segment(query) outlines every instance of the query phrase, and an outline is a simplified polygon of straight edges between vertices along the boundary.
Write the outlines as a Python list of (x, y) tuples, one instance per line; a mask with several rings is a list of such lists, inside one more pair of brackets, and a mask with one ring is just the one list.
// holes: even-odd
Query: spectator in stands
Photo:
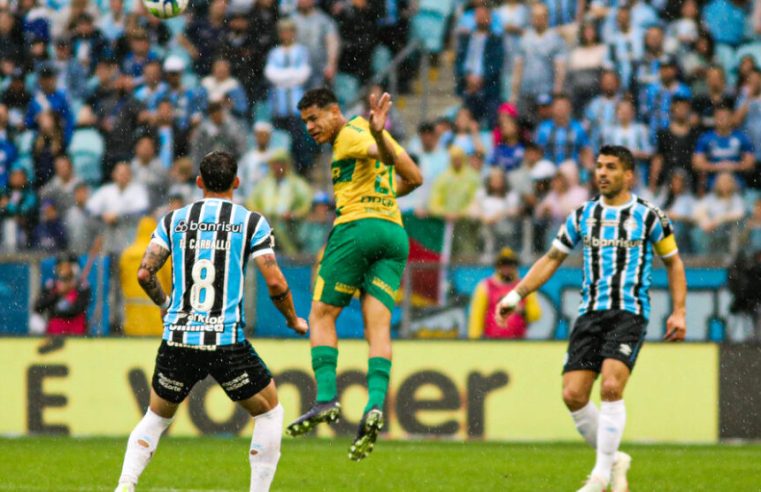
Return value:
[(601, 145), (601, 140), (604, 129), (608, 128), (614, 125), (616, 120), (616, 108), (621, 99), (620, 83), (617, 73), (611, 70), (606, 70), (601, 73), (599, 84), (599, 88), (600, 94), (593, 98), (584, 110), (584, 124), (585, 128), (588, 132), (593, 150), (595, 154)]
[(511, 96), (511, 102), (518, 104), (519, 115), (532, 121), (533, 107), (538, 95), (562, 91), (565, 83), (567, 45), (564, 40), (554, 29), (550, 29), (548, 22), (548, 10), (546, 6), (541, 4), (534, 4), (531, 9), (532, 21), (532, 27), (523, 35), (513, 69), (513, 76)]
[(38, 128), (38, 118), (39, 114), (45, 111), (50, 111), (54, 113), (58, 116), (63, 132), (65, 142), (70, 141), (73, 130), (73, 117), (66, 93), (57, 89), (57, 71), (52, 64), (47, 63), (42, 65), (38, 72), (38, 88), (34, 96), (29, 103), (25, 118), (25, 124), (27, 128), (35, 130)]
[(175, 110), (172, 102), (168, 99), (162, 99), (159, 103), (157, 109), (150, 131), (155, 137), (157, 156), (163, 168), (168, 171), (177, 157), (189, 155), (188, 129), (183, 129), (175, 115)]
[(558, 166), (558, 171), (552, 178), (549, 192), (538, 205), (534, 213), (537, 224), (541, 224), (540, 229), (545, 231), (545, 239), (546, 249), (550, 248), (549, 244), (554, 238), (554, 233), (558, 230), (565, 220), (574, 210), (582, 205), (590, 197), (587, 189), (579, 185), (579, 169), (572, 161), (567, 161)]
[(39, 195), (42, 200), (51, 200), (56, 206), (60, 214), (64, 215), (69, 208), (74, 205), (74, 191), (78, 185), (83, 181), (76, 175), (70, 158), (64, 154), (60, 154), (54, 158), (54, 169), (55, 173), (52, 179), (44, 186), (39, 191)]
[(307, 181), (299, 175), (291, 172), (291, 158), (287, 151), (277, 149), (269, 158), (269, 172), (254, 188), (246, 203), (249, 209), (258, 211), (267, 217), (273, 228), (279, 231), (278, 239), (281, 249), (288, 254), (294, 254), (299, 250), (294, 240), (298, 224), (310, 211), (313, 192)]
[(100, 185), (102, 179), (103, 161), (105, 146), (104, 140), (97, 128), (97, 119), (91, 107), (83, 104), (78, 115), (77, 122), (68, 151), (73, 167), (75, 175), (92, 186)]
[(693, 212), (693, 218), (697, 227), (693, 228), (692, 233), (693, 244), (697, 253), (703, 255), (722, 255), (728, 252), (734, 252), (735, 242), (740, 229), (740, 220), (745, 216), (744, 204), (734, 177), (730, 171), (724, 171), (719, 173), (715, 180), (712, 191), (699, 200)]
[[(520, 197), (523, 207), (523, 213), (532, 212), (533, 208), (536, 204), (536, 198), (534, 195), (534, 187), (531, 173), (533, 169), (543, 158), (543, 151), (539, 146), (532, 142), (527, 142), (525, 145), (524, 157), (519, 167), (507, 173), (508, 184), (511, 190), (515, 191)], [(551, 162), (545, 161), (546, 164), (554, 166)]]
[(692, 156), (701, 132), (691, 124), (691, 104), (690, 99), (678, 96), (673, 99), (670, 113), (671, 117), (668, 128), (658, 130), (656, 139), (655, 154), (652, 161), (649, 183), (650, 190), (655, 190), (659, 186), (667, 182), (674, 171), (678, 169), (684, 170), (689, 177), (693, 177), (692, 164)]
[(122, 75), (111, 81), (105, 81), (98, 87), (89, 100), (98, 119), (98, 127), (105, 140), (105, 149), (102, 176), (109, 176), (116, 162), (130, 159), (134, 137), (140, 124), (139, 120), (141, 107), (138, 102), (134, 100), (132, 93), (134, 86), (133, 78), (126, 75)]
[(636, 110), (631, 99), (625, 98), (618, 102), (616, 113), (616, 125), (603, 129), (602, 145), (620, 145), (629, 149), (634, 156), (640, 181), (645, 187), (649, 182), (650, 162), (653, 152), (648, 128), (643, 124), (636, 122)]
[[(151, 234), (156, 229), (157, 221), (153, 217), (147, 216), (142, 218), (138, 224), (134, 242), (126, 247), (119, 258), (120, 286), (124, 296), (124, 307), (123, 334), (130, 336), (160, 336), (163, 331), (163, 326), (160, 308), (151, 302), (149, 297), (140, 286), (135, 273), (139, 268), (146, 250), (151, 240)], [(172, 275), (171, 262), (166, 262), (156, 275), (159, 283), (165, 291), (171, 291), (172, 283)]]
[(660, 61), (659, 75), (659, 81), (646, 86), (644, 104), (639, 110), (648, 124), (653, 137), (657, 135), (657, 131), (669, 127), (670, 108), (672, 99), (677, 96), (688, 98), (692, 97), (690, 89), (678, 79), (678, 69), (675, 59), (671, 57), (666, 57)]
[(545, 199), (552, 189), (552, 182), (558, 171), (558, 166), (546, 159), (542, 159), (535, 163), (530, 172), (531, 182), (533, 188), (529, 196), (529, 200), (526, 207), (528, 213), (532, 219), (533, 238), (532, 251), (536, 254), (547, 250), (546, 243), (553, 231), (548, 231), (547, 220), (537, 213), (538, 207)]
[(748, 77), (746, 85), (743, 89), (738, 98), (734, 116), (735, 124), (740, 126), (741, 130), (749, 139), (755, 151), (755, 156), (757, 163), (761, 163), (761, 69), (755, 68)]
[(68, 4), (63, 6), (52, 14), (50, 29), (50, 34), (55, 38), (63, 36), (74, 27), (81, 14), (86, 13), (93, 15), (97, 15), (98, 11), (95, 3), (91, 3), (87, 0), (71, 0)]
[(58, 90), (68, 93), (72, 99), (79, 100), (83, 99), (86, 91), (86, 84), (89, 73), (80, 61), (72, 58), (71, 41), (65, 38), (61, 38), (55, 41), (55, 57), (52, 63), (56, 68), (58, 72), (57, 81)]
[(666, 30), (666, 36), (677, 41), (683, 47), (692, 45), (698, 38), (701, 25), (700, 10), (696, 0), (685, 0), (680, 7), (680, 17), (670, 22)]
[(87, 331), (87, 321), (86, 312), (90, 302), (91, 292), (89, 287), (85, 281), (79, 278), (80, 273), (76, 258), (63, 256), (57, 262), (55, 268), (55, 277), (46, 282), (34, 305), (34, 312), (38, 315), (47, 317), (45, 333), (49, 335), (85, 335)]
[(670, 60), (670, 55), (665, 48), (663, 29), (660, 26), (654, 25), (647, 28), (644, 38), (644, 52), (642, 56), (638, 61), (635, 76), (636, 84), (633, 89), (638, 97), (640, 106), (646, 103), (646, 99), (648, 87), (659, 82), (660, 78), (660, 68), (663, 61)]
[(268, 160), (272, 150), (272, 138), (273, 128), (271, 123), (263, 121), (257, 121), (253, 127), (254, 141), (255, 145), (247, 152), (243, 156), (240, 160), (238, 174), (240, 181), (240, 185), (237, 191), (239, 196), (244, 199), (250, 196), (255, 185), (261, 181), (269, 172)]
[(7, 174), (18, 157), (18, 152), (15, 144), (13, 141), (14, 133), (13, 129), (9, 126), (9, 114), (7, 106), (0, 104), (0, 172), (5, 178), (0, 181), (0, 190), (4, 189), (7, 182)]
[(471, 216), (482, 224), (479, 231), (484, 247), (483, 254), (487, 259), (493, 257), (497, 245), (504, 244), (516, 248), (521, 247), (521, 222), (520, 218), (521, 208), (520, 196), (515, 192), (509, 189), (505, 173), (499, 168), (494, 167), (490, 170), (482, 186), (477, 192), (470, 211)]
[(9, 60), (13, 60), (17, 64), (22, 64), (24, 57), (24, 43), (23, 30), (21, 24), (7, 6), (0, 9), (0, 58)]
[(242, 11), (232, 11), (227, 22), (228, 27), (219, 57), (229, 62), (229, 69), (231, 77), (239, 82), (243, 90), (243, 95), (249, 105), (256, 84), (255, 75), (251, 67), (256, 63), (254, 51), (255, 38), (258, 34), (251, 30), (248, 13)]
[(252, 79), (252, 92), (249, 96), (253, 102), (258, 102), (267, 98), (268, 92), (268, 83), (263, 74), (268, 52), (277, 45), (278, 37), (277, 33), (278, 7), (276, 0), (255, 0), (250, 15), (250, 27), (254, 41), (252, 58), (253, 62), (249, 67), (250, 75)]
[(8, 122), (11, 128), (15, 131), (19, 131), (24, 130), (25, 116), (28, 105), (31, 100), (31, 95), (27, 90), (25, 86), (25, 73), (21, 68), (17, 67), (11, 71), (10, 78), (8, 85), (0, 98), (0, 102), (8, 107)]
[(123, 34), (125, 30), (126, 19), (126, 15), (124, 11), (124, 0), (109, 0), (109, 6), (106, 12), (101, 15), (98, 20), (96, 25), (106, 39), (110, 44), (114, 44)]
[(192, 138), (191, 153), (195, 170), (199, 168), (202, 157), (212, 151), (223, 151), (232, 154), (236, 159), (243, 155), (246, 149), (246, 132), (236, 120), (229, 115), (222, 101), (210, 101), (207, 110), (207, 116), (195, 131)]
[(703, 133), (699, 139), (693, 157), (693, 167), (695, 172), (700, 173), (702, 189), (712, 188), (717, 174), (725, 172), (733, 173), (741, 186), (745, 186), (745, 174), (750, 172), (754, 169), (755, 163), (754, 150), (747, 136), (735, 128), (733, 121), (733, 114), (730, 106), (722, 104), (716, 107), (714, 113), (715, 128)]
[(248, 102), (245, 89), (236, 78), (232, 77), (230, 70), (230, 63), (227, 59), (218, 58), (213, 62), (211, 74), (202, 79), (201, 84), (205, 92), (206, 99), (210, 101), (217, 100), (223, 100), (233, 115), (238, 118), (245, 119), (248, 114)]
[(88, 75), (93, 72), (99, 60), (107, 56), (111, 56), (111, 50), (108, 42), (104, 35), (95, 25), (94, 18), (90, 13), (84, 12), (78, 16), (72, 35), (71, 46), (73, 57), (84, 69)]
[(468, 34), (461, 34), (458, 40), (457, 56), (455, 63), (455, 73), (457, 85), (457, 92), (463, 99), (463, 103), (470, 111), (476, 121), (485, 122), (490, 126), (494, 126), (499, 103), (504, 59), (503, 42), (501, 38), (491, 32), (491, 11), (485, 7), (475, 8), (476, 30)]
[(45, 185), (54, 175), (54, 160), (56, 156), (66, 151), (66, 143), (60, 121), (57, 114), (51, 111), (41, 111), (36, 118), (37, 124), (37, 130), (34, 135), (32, 150), (32, 154), (34, 169), (34, 185), (37, 190)]
[(181, 195), (183, 198), (183, 203), (187, 204), (203, 197), (201, 191), (196, 184), (196, 180), (197, 174), (194, 173), (193, 164), (191, 158), (183, 157), (176, 160), (173, 165), (170, 172), (171, 182), (168, 194), (171, 196)]
[(680, 54), (679, 59), (680, 68), (683, 74), (685, 80), (690, 86), (693, 93), (698, 94), (702, 94), (707, 92), (706, 76), (707, 70), (718, 62), (714, 49), (714, 43), (709, 33), (701, 30), (692, 48)]
[(572, 96), (572, 103), (576, 117), (581, 118), (585, 107), (599, 92), (598, 86), (608, 51), (606, 45), (601, 42), (598, 36), (596, 25), (591, 22), (584, 22), (579, 29), (578, 38), (578, 45), (572, 49), (569, 55), (567, 83), (568, 91)]
[(271, 85), (270, 90), (270, 99), (272, 114), (272, 121), (275, 128), (282, 129), (288, 132), (291, 137), (291, 154), (295, 157), (297, 171), (302, 172), (312, 166), (316, 149), (313, 140), (307, 136), (296, 105), (305, 91), (305, 85), (311, 74), (308, 49), (300, 44), (295, 43), (296, 35), (294, 21), (286, 19), (278, 22), (278, 32), (280, 44), (269, 52), (265, 69), (265, 75)]
[(317, 255), (326, 243), (334, 218), (331, 207), (331, 201), (327, 194), (323, 192), (319, 192), (314, 195), (310, 212), (303, 221), (299, 224), (297, 232), (297, 238), (301, 253), (309, 255)]
[(541, 123), (536, 131), (535, 138), (536, 143), (543, 148), (545, 157), (549, 160), (559, 165), (567, 160), (573, 160), (579, 166), (590, 170), (594, 164), (594, 159), (587, 135), (582, 125), (571, 117), (571, 102), (568, 96), (563, 94), (559, 94), (554, 97), (552, 105), (552, 119)]
[(143, 74), (146, 64), (159, 59), (158, 55), (151, 48), (150, 40), (146, 31), (142, 29), (136, 29), (129, 34), (129, 50), (124, 56), (121, 61), (121, 72), (124, 74), (133, 78), (136, 85), (140, 85), (143, 81)]
[(42, 199), (40, 206), (40, 214), (39, 221), (35, 227), (33, 234), (33, 248), (50, 253), (67, 250), (67, 237), (65, 228), (60, 216), (58, 205), (52, 199)]
[(4, 251), (11, 252), (30, 248), (32, 244), (32, 234), (36, 222), (38, 201), (34, 191), (29, 182), (26, 170), (22, 168), (15, 168), (10, 172), (7, 189), (0, 199), (0, 217), (2, 221), (2, 243)]
[(512, 339), (525, 338), (529, 324), (541, 318), (541, 310), (536, 293), (529, 294), (526, 298), (522, 300), (516, 309), (507, 319), (504, 326), (499, 325), (494, 318), (494, 313), (499, 300), (514, 288), (520, 280), (518, 269), (519, 261), (518, 256), (510, 247), (505, 247), (498, 254), (495, 261), (495, 271), (493, 275), (479, 282), (471, 297), (468, 330), (468, 339)]
[(475, 253), (477, 248), (471, 239), (478, 234), (478, 225), (475, 221), (471, 223), (463, 220), (473, 205), (481, 180), (479, 174), (472, 167), (468, 165), (466, 152), (458, 146), (452, 146), (449, 150), (449, 167), (440, 175), (435, 180), (429, 197), (428, 210), (431, 215), (454, 223), (453, 242), (453, 255)]
[(472, 155), (475, 153), (485, 154), (485, 149), (481, 137), (479, 124), (473, 117), (470, 111), (467, 107), (461, 107), (458, 111), (455, 117), (453, 131), (449, 145), (459, 147), (468, 155)]
[[(347, 119), (359, 115), (369, 120), (371, 108), (371, 101), (374, 96), (377, 101), (386, 90), (381, 84), (371, 84), (360, 101), (353, 107), (346, 112)], [(398, 141), (402, 141), (406, 140), (406, 133), (403, 119), (400, 113), (396, 108), (392, 106), (387, 117), (385, 129)]]
[(684, 169), (676, 168), (671, 174), (667, 185), (661, 194), (666, 196), (659, 200), (659, 207), (667, 214), (672, 223), (675, 237), (681, 253), (690, 253), (694, 250), (691, 245), (691, 229), (693, 225), (693, 215), (696, 204), (696, 200), (691, 190), (690, 176)]
[(296, 27), (296, 42), (301, 45), (307, 47), (309, 51), (309, 60), (311, 68), (311, 74), (306, 84), (307, 89), (322, 87), (327, 84), (331, 85), (337, 72), (340, 49), (340, 41), (335, 21), (321, 10), (315, 7), (315, 0), (298, 0), (296, 13), (292, 17)]
[(133, 180), (131, 165), (127, 162), (121, 162), (116, 164), (112, 173), (112, 182), (101, 186), (89, 199), (87, 203), (87, 209), (91, 215), (101, 221), (103, 229), (101, 229), (104, 237), (104, 249), (107, 254), (118, 256), (124, 248), (133, 240), (135, 231), (139, 218), (147, 212), (150, 204), (147, 190), (142, 184)]
[(341, 52), (339, 58), (339, 72), (352, 76), (363, 86), (371, 76), (372, 53), (377, 43), (377, 30), (376, 21), (368, 0), (351, 0), (349, 4), (343, 7), (335, 16), (341, 39)]
[(497, 133), (498, 139), (494, 147), (489, 163), (493, 167), (499, 168), (504, 173), (508, 173), (520, 167), (524, 157), (525, 147), (521, 139), (521, 129), (516, 119), (508, 113), (499, 114), (498, 121), (498, 129)]
[(152, 116), (155, 112), (159, 101), (167, 91), (167, 84), (162, 81), (162, 74), (161, 63), (158, 59), (147, 62), (144, 66), (143, 71), (142, 84), (134, 90), (134, 97)]
[(709, 67), (705, 75), (707, 92), (702, 94), (696, 95), (693, 101), (693, 110), (697, 118), (699, 118), (699, 126), (702, 131), (707, 131), (715, 127), (714, 116), (715, 108), (720, 105), (729, 104), (734, 100), (734, 96), (727, 85), (724, 69), (719, 65)]
[(98, 224), (92, 217), (86, 206), (90, 195), (89, 186), (85, 183), (79, 183), (74, 190), (74, 204), (63, 215), (63, 222), (66, 229), (66, 235), (68, 239), (68, 250), (72, 253), (78, 256), (86, 254), (92, 249), (95, 238), (98, 232)]
[(194, 16), (192, 22), (187, 25), (184, 35), (179, 37), (179, 42), (187, 51), (193, 61), (194, 72), (203, 77), (210, 73), (213, 60), (217, 58), (223, 46), (226, 30), (225, 17), (227, 4), (226, 0), (212, 0), (209, 4), (207, 16)]
[(203, 108), (206, 103), (202, 91), (190, 88), (186, 88), (183, 84), (182, 77), (185, 70), (185, 63), (179, 56), (173, 55), (166, 58), (163, 67), (165, 78), (167, 84), (165, 92), (161, 96), (161, 100), (168, 100), (173, 108), (174, 120), (176, 125), (179, 130), (184, 132), (195, 126), (201, 122)]
[(427, 216), (427, 206), (434, 181), (446, 170), (449, 164), (449, 153), (440, 143), (440, 135), (436, 132), (435, 125), (431, 122), (422, 122), (418, 128), (418, 141), (409, 145), (408, 150), (417, 162), (423, 176), (423, 184), (415, 192), (399, 198), (398, 203), (402, 212), (413, 212), (419, 217)]
[(168, 170), (163, 165), (161, 161), (156, 154), (156, 142), (153, 136), (148, 133), (139, 137), (135, 144), (134, 157), (131, 162), (132, 174), (134, 182), (142, 184), (148, 192), (148, 210), (151, 211), (164, 203), (169, 184)]

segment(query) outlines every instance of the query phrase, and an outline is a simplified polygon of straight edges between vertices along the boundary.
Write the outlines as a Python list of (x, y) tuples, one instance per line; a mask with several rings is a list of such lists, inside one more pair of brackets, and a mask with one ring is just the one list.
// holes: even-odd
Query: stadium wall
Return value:
[[(565, 350), (565, 342), (476, 342), (429, 340), (396, 342), (390, 392), (387, 407), (389, 438), (403, 439), (422, 437), (461, 440), (556, 441), (579, 440), (560, 398), (560, 372)], [(54, 434), (77, 436), (126, 436), (145, 410), (158, 340), (152, 339), (67, 339), (7, 338), (0, 340), (0, 396), (0, 435)], [(625, 440), (638, 441), (715, 443), (719, 438), (719, 345), (691, 343), (679, 345), (646, 343), (626, 394), (628, 419)], [(288, 421), (306, 409), (316, 394), (310, 366), (309, 345), (305, 340), (255, 340), (256, 348), (274, 372)], [(208, 378), (194, 389), (170, 430), (173, 435), (223, 434), (249, 435), (252, 423), (246, 413), (227, 400), (221, 389)], [(339, 390), (345, 413), (339, 426), (319, 430), (321, 436), (353, 433), (365, 401), (366, 343), (359, 341), (343, 341), (339, 349)]]

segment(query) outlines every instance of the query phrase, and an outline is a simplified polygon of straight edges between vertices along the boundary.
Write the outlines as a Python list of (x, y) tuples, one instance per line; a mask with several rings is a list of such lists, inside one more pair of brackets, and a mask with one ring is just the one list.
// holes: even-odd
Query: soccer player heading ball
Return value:
[[(634, 158), (627, 148), (620, 146), (605, 146), (600, 150), (594, 175), (601, 196), (587, 202), (569, 215), (548, 253), (537, 261), (523, 280), (499, 302), (495, 315), (502, 324), (506, 317), (525, 296), (541, 287), (554, 273), (577, 244), (583, 242), (583, 272), (582, 299), (577, 320), (571, 334), (563, 372), (563, 398), (581, 435), (596, 451), (596, 464), (586, 483), (578, 492), (603, 492), (610, 484), (614, 492), (628, 492), (627, 473), (632, 458), (618, 450), (626, 420), (623, 392), (644, 339), (650, 310), (649, 295), (653, 250), (659, 255), (666, 267), (674, 312), (667, 320), (666, 341), (683, 341), (686, 332), (685, 315), (686, 278), (669, 219), (662, 211), (629, 191), (634, 177)], [(591, 389), (598, 374), (602, 374), (600, 410), (590, 401)]]
[(336, 201), (336, 217), (315, 282), (312, 307), (309, 318), (312, 362), (317, 384), (317, 401), (311, 409), (288, 426), (287, 433), (293, 436), (304, 434), (322, 422), (335, 422), (340, 414), (336, 383), (337, 351), (336, 319), (357, 291), (360, 295), (362, 311), (369, 348), (367, 380), (369, 396), (357, 434), (348, 454), (352, 460), (361, 460), (371, 452), (377, 436), (383, 425), (383, 409), (391, 368), (391, 342), (390, 333), (391, 313), (408, 256), (408, 238), (403, 226), (396, 198), (407, 194), (422, 184), (422, 177), (416, 165), (404, 150), (384, 129), (392, 102), (387, 92), (378, 98), (372, 97), (370, 120), (358, 116), (348, 121), (341, 112), (335, 95), (329, 89), (316, 89), (306, 93), (297, 105), (310, 136), (319, 144), (330, 143), (334, 146), (331, 169)]
[[(307, 330), (307, 322), (296, 315), (288, 285), (275, 259), (271, 227), (263, 216), (232, 203), (233, 191), (239, 185), (236, 160), (225, 152), (211, 152), (202, 159), (197, 185), (203, 190), (204, 198), (164, 216), (155, 231), (143, 258), (138, 274), (139, 283), (151, 299), (162, 308), (164, 331), (152, 381), (149, 409), (130, 435), (117, 492), (131, 492), (156, 449), (162, 434), (170, 424), (179, 406), (195, 384), (210, 375), (221, 385), (228, 397), (237, 402), (254, 418), (255, 424), (249, 452), (252, 491), (268, 491), (280, 456), (283, 413), (271, 373), (244, 336), (244, 278), (248, 258), (252, 259), (264, 277), (272, 301), (285, 317), (290, 328), (303, 335)], [(155, 276), (171, 254), (174, 279), (171, 295), (166, 296)]]

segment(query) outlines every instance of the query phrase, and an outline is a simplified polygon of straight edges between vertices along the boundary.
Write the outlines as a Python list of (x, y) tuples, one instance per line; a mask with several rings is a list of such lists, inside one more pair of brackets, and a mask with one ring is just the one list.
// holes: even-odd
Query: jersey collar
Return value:
[(627, 202), (621, 205), (615, 206), (606, 204), (605, 199), (601, 194), (599, 202), (604, 208), (614, 210), (621, 210), (627, 208), (631, 206), (636, 202), (637, 198), (635, 194), (631, 192), (631, 199)]

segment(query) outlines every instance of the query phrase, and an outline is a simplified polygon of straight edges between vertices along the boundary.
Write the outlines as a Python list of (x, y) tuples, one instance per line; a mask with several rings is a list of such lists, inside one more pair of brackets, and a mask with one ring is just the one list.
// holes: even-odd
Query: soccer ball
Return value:
[(154, 16), (161, 19), (166, 19), (176, 17), (184, 12), (188, 4), (188, 0), (142, 0), (147, 11)]

